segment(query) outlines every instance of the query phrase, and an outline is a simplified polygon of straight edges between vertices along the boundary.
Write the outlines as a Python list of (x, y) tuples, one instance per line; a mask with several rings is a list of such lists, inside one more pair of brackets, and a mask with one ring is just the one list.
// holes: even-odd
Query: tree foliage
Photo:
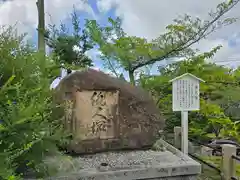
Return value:
[(156, 62), (175, 57), (190, 57), (194, 55), (197, 49), (192, 49), (191, 46), (202, 39), (207, 37), (211, 33), (224, 26), (231, 24), (237, 20), (234, 18), (230, 18), (222, 19), (221, 17), (235, 6), (240, 0), (231, 0), (219, 4), (214, 12), (209, 13), (210, 19), (204, 21), (198, 18), (195, 19), (188, 15), (175, 19), (173, 24), (167, 26), (165, 33), (150, 42), (143, 38), (131, 36), (128, 36), (121, 27), (121, 21), (118, 17), (116, 20), (109, 18), (109, 26), (102, 27), (94, 20), (88, 20), (86, 24), (87, 30), (91, 38), (98, 46), (103, 55), (102, 57), (104, 60), (109, 59), (116, 62), (128, 72), (131, 83), (135, 84), (134, 73), (136, 70), (145, 66), (153, 64)]
[(0, 89), (0, 159), (0, 177), (3, 179), (10, 179), (14, 177), (14, 175), (21, 177), (26, 170), (26, 167), (34, 172), (45, 172), (40, 165), (48, 153), (57, 152), (56, 143), (63, 134), (60, 119), (53, 119), (53, 111), (56, 107), (52, 100), (52, 93), (49, 88), (50, 80), (48, 77), (48, 70), (52, 65), (52, 63), (32, 50), (32, 48), (24, 43), (23, 38), (15, 35), (15, 31), (11, 28), (6, 28), (0, 36), (0, 53), (1, 57), (0, 70), (0, 80), (1, 84)]
[(226, 137), (240, 140), (239, 133), (240, 128), (239, 123), (236, 119), (232, 119), (231, 112), (224, 110), (227, 108), (225, 107), (232, 108), (234, 103), (239, 103), (239, 97), (237, 93), (240, 88), (236, 85), (239, 83), (239, 79), (237, 75), (238, 70), (233, 70), (226, 67), (207, 62), (206, 60), (213, 57), (215, 53), (219, 50), (220, 46), (207, 53), (204, 53), (183, 61), (174, 63), (166, 67), (161, 69), (159, 76), (146, 76), (142, 75), (140, 83), (146, 89), (151, 92), (157, 103), (161, 111), (167, 119), (167, 130), (172, 131), (174, 126), (180, 125), (180, 113), (172, 113), (172, 94), (171, 85), (168, 81), (187, 72), (195, 75), (205, 80), (206, 83), (201, 84), (201, 103), (199, 112), (190, 112), (190, 133), (197, 138), (214, 138)]
[(50, 48), (53, 54), (53, 56), (55, 60), (58, 64), (63, 64), (73, 67), (71, 68), (81, 67), (85, 67), (92, 66), (92, 61), (86, 54), (87, 51), (93, 48), (92, 44), (85, 30), (80, 28), (80, 21), (75, 10), (74, 10), (71, 16), (72, 21), (73, 33), (71, 34), (68, 28), (62, 23), (61, 22), (60, 28), (58, 28), (54, 25), (50, 25), (45, 35), (47, 44)]

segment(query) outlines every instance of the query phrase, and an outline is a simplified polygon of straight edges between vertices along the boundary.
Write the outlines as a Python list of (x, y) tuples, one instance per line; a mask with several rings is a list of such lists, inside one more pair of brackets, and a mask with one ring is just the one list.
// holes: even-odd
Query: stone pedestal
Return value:
[(142, 151), (113, 152), (103, 153), (79, 157), (75, 161), (79, 162), (79, 169), (75, 169), (75, 172), (61, 174), (57, 177), (51, 178), (49, 179), (53, 179), (82, 180), (197, 180), (197, 176), (201, 173), (201, 165), (197, 162), (162, 140), (157, 141), (162, 145), (160, 146), (165, 146), (166, 151), (163, 152), (150, 150)]

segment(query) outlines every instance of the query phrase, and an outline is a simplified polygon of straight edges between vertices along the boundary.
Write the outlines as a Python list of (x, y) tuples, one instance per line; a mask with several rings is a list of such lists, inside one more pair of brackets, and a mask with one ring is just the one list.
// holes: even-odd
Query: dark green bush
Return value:
[(51, 61), (35, 52), (28, 44), (24, 44), (23, 37), (17, 36), (12, 28), (6, 28), (0, 35), (0, 118), (0, 177), (4, 179), (13, 179), (20, 178), (27, 169), (31, 169), (35, 174), (42, 175), (47, 175), (47, 171), (40, 165), (49, 153), (57, 153), (56, 143), (63, 135), (62, 127), (59, 118), (54, 119), (52, 113), (53, 108), (56, 108), (52, 100), (52, 93), (49, 88), (50, 82), (48, 69), (55, 65)]

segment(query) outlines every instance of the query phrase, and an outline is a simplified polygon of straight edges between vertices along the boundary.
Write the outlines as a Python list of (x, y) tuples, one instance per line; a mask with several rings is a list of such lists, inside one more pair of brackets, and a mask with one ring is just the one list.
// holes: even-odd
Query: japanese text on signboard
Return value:
[(199, 83), (197, 80), (191, 79), (179, 79), (173, 82), (173, 109), (174, 111), (195, 110), (199, 110)]

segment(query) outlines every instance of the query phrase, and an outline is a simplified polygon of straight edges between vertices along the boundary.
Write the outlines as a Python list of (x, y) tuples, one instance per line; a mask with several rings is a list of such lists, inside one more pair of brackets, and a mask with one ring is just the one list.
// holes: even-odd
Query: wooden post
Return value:
[(231, 177), (235, 177), (236, 171), (236, 167), (235, 160), (232, 159), (232, 155), (236, 155), (236, 146), (228, 144), (224, 144), (226, 145), (222, 145), (222, 153), (223, 157), (222, 162), (223, 160), (222, 164), (224, 179), (225, 180), (231, 180)]
[(180, 148), (181, 146), (181, 127), (177, 126), (175, 127), (174, 128), (174, 145), (176, 148)]
[(181, 123), (182, 127), (181, 138), (181, 149), (184, 154), (188, 154), (188, 111), (182, 111), (181, 114)]

